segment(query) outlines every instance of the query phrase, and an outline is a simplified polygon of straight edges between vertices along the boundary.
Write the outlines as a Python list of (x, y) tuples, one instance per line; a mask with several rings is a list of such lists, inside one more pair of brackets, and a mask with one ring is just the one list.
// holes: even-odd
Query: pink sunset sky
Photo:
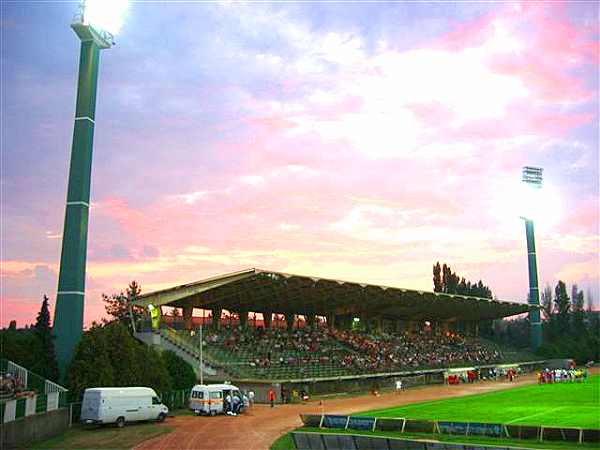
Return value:
[[(432, 291), (432, 264), (443, 261), (472, 281), (483, 280), (500, 299), (525, 301), (528, 285), (520, 176), (524, 164), (544, 167), (544, 196), (534, 203), (540, 284), (575, 283), (599, 302), (598, 74), (599, 56), (598, 2), (534, 2), (481, 3), (133, 3), (115, 48), (102, 52), (96, 121), (85, 309), (86, 325), (104, 315), (100, 294), (120, 292), (135, 278), (146, 292), (250, 267)], [(33, 323), (43, 294), (55, 301), (75, 100), (78, 41), (68, 26), (75, 7), (73, 3), (2, 3), (2, 294), (1, 325)]]

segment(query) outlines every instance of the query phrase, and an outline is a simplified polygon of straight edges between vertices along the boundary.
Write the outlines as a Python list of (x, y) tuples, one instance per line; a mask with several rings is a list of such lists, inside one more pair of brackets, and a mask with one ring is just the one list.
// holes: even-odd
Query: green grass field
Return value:
[(585, 383), (569, 383), (534, 385), (507, 390), (443, 400), (419, 403), (388, 409), (365, 412), (362, 416), (391, 417), (445, 421), (482, 422), (493, 423), (600, 429), (600, 374), (589, 378)]

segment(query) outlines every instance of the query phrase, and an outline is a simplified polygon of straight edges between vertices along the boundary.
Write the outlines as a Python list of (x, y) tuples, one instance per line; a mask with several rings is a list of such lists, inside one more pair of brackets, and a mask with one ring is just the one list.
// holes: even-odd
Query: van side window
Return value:
[(221, 399), (222, 397), (222, 392), (218, 391), (220, 392), (210, 392), (210, 399)]
[(152, 400), (152, 404), (155, 405), (161, 404), (161, 401), (159, 397), (153, 397)]
[(204, 397), (204, 392), (202, 391), (193, 391), (191, 397), (194, 398), (203, 399)]

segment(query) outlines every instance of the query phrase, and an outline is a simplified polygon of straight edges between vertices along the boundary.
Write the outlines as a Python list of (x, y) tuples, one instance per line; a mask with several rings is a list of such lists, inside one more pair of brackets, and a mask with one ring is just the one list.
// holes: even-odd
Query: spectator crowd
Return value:
[(219, 330), (209, 332), (205, 339), (206, 345), (216, 347), (228, 353), (242, 358), (242, 363), (261, 368), (276, 366), (300, 366), (319, 363), (335, 364), (349, 373), (384, 372), (439, 367), (448, 367), (459, 364), (479, 365), (495, 363), (503, 360), (503, 353), (494, 345), (475, 338), (466, 337), (453, 332), (437, 333), (433, 332), (407, 333), (370, 333), (353, 330), (332, 330), (325, 327), (311, 328), (307, 327), (288, 330), (277, 328), (248, 327), (244, 329), (240, 327), (224, 327)]

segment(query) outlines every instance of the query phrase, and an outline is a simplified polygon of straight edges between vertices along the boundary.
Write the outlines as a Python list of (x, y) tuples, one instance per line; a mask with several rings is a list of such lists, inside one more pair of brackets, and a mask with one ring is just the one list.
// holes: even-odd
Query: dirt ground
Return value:
[(176, 429), (173, 432), (144, 442), (136, 447), (135, 450), (198, 449), (223, 450), (228, 449), (265, 450), (280, 436), (302, 425), (299, 414), (347, 414), (417, 402), (454, 397), (509, 388), (520, 385), (535, 383), (535, 375), (531, 374), (512, 383), (505, 381), (492, 382), (486, 381), (477, 383), (448, 386), (442, 385), (423, 386), (398, 393), (394, 392), (385, 393), (377, 397), (370, 395), (311, 401), (303, 404), (276, 405), (273, 409), (265, 405), (255, 405), (249, 412), (236, 417), (228, 416), (205, 417), (183, 416), (168, 418), (165, 424)]

